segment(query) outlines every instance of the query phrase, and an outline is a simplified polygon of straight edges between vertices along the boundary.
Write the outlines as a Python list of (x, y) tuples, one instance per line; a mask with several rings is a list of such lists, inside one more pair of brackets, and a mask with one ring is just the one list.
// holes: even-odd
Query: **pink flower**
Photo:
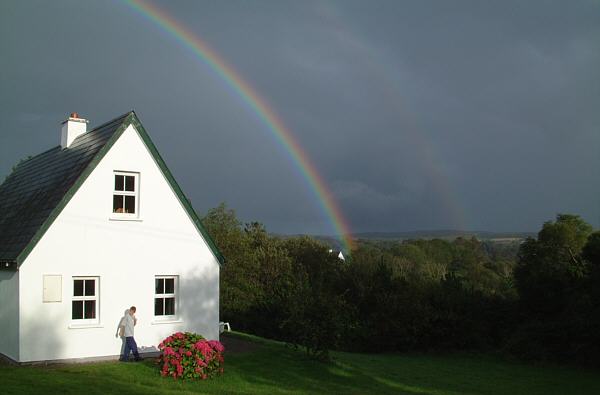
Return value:
[(192, 356), (192, 352), (190, 351), (188, 351), (184, 354), (187, 354), (185, 355), (189, 357)]
[(195, 348), (201, 352), (205, 360), (208, 360), (213, 351), (208, 342), (203, 340), (201, 340), (194, 345)]
[(211, 340), (207, 342), (214, 350), (220, 353), (224, 351), (224, 346), (219, 341), (215, 340)]

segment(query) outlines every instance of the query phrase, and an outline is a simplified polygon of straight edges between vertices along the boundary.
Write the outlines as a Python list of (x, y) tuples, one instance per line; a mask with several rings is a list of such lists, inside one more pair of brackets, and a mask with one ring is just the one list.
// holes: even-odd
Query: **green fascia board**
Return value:
[(220, 265), (224, 263), (225, 259), (206, 230), (203, 227), (199, 218), (180, 188), (138, 118), (134, 111), (131, 111), (121, 124), (102, 148), (90, 162), (76, 181), (63, 197), (17, 258), (17, 266), (21, 265), (46, 232), (81, 186), (120, 137), (129, 126), (133, 125), (173, 190), (197, 229), (201, 234)]

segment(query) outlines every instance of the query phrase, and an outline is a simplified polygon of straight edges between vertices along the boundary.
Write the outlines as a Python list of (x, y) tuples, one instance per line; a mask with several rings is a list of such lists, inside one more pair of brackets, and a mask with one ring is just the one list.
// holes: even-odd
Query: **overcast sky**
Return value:
[[(294, 135), (321, 174), (354, 231), (399, 231), (445, 229), (504, 231), (536, 231), (559, 212), (575, 213), (598, 228), (600, 215), (600, 1), (302, 1), (250, 1), (175, 1), (153, 2), (205, 41), (263, 97)], [(307, 183), (300, 177), (295, 164), (243, 101), (206, 65), (170, 35), (119, 1), (0, 1), (0, 179), (4, 178), (18, 160), (59, 144), (60, 121), (75, 110), (96, 126), (134, 108), (176, 179), (201, 215), (224, 201), (244, 221), (259, 220), (272, 232), (332, 234), (333, 230)]]

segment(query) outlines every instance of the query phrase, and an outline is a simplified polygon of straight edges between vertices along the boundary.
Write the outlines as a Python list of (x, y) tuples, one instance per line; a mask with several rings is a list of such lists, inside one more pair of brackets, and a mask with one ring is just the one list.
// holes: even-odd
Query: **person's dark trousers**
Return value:
[(132, 352), (136, 361), (140, 360), (141, 359), (138, 352), (137, 345), (135, 341), (133, 336), (130, 336), (125, 338), (125, 345), (123, 355), (121, 355), (120, 360), (123, 361), (127, 361), (129, 357), (129, 353)]

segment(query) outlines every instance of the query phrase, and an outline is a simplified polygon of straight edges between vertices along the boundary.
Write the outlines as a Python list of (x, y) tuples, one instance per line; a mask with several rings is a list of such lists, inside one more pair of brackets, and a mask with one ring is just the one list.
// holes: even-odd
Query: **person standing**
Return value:
[(124, 313), (118, 324), (116, 334), (115, 332), (115, 337), (120, 338), (122, 342), (119, 354), (120, 357), (124, 354), (125, 344), (126, 343), (124, 334), (124, 330), (125, 320), (126, 320), (128, 315), (129, 315), (129, 308), (124, 310)]
[(136, 361), (140, 361), (141, 359), (138, 352), (137, 345), (134, 338), (134, 328), (137, 322), (137, 318), (135, 317), (136, 307), (132, 305), (127, 314), (123, 318), (120, 323), (119, 332), (122, 333), (125, 339), (125, 344), (124, 348), (123, 353), (118, 360), (125, 362), (129, 360), (129, 356), (130, 352), (133, 352), (135, 362)]

